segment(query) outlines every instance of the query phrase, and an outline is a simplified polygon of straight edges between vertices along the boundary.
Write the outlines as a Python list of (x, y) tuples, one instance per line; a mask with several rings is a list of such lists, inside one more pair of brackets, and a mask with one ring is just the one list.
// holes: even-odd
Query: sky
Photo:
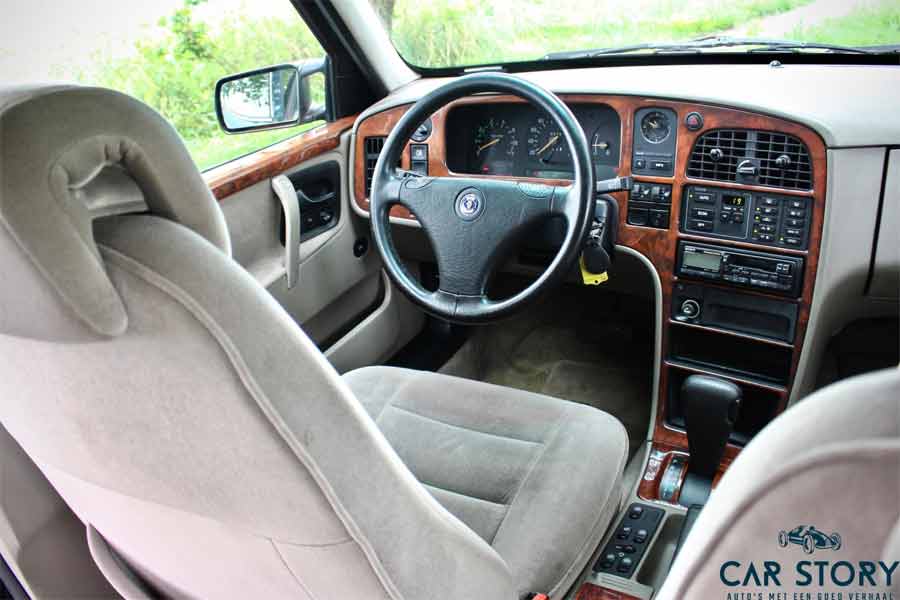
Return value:
[[(167, 16), (182, 5), (183, 0), (0, 0), (0, 81), (11, 83), (30, 81), (72, 79), (77, 71), (89, 68), (98, 51), (112, 58), (132, 54), (135, 40), (161, 35), (156, 24), (161, 17)], [(201, 21), (214, 23), (218, 15), (242, 11), (255, 16), (269, 15), (300, 18), (288, 0), (210, 0), (195, 11)]]

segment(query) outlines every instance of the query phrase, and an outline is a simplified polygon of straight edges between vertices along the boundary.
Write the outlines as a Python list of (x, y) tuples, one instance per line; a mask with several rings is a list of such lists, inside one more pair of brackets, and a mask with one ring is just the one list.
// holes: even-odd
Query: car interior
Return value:
[[(230, 74), (207, 91), (221, 129), (234, 136), (307, 122), (322, 122), (297, 135), (202, 172), (170, 120), (137, 98), (105, 87), (59, 82), (0, 85), (0, 399), (0, 578), (7, 598), (602, 599), (757, 598), (738, 591), (899, 593), (900, 478), (900, 53), (794, 52), (776, 45), (757, 52), (553, 56), (508, 64), (419, 69), (403, 58), (369, 1), (291, 0), (327, 56)], [(833, 567), (821, 568), (811, 588), (790, 579), (768, 589), (773, 560), (841, 560), (853, 571), (851, 589)], [(250, 115), (263, 97), (268, 113)]]

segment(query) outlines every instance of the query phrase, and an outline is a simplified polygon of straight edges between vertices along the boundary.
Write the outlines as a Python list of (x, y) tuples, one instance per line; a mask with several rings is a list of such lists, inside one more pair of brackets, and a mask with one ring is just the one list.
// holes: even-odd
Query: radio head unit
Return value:
[(799, 296), (803, 277), (803, 257), (786, 256), (683, 241), (679, 243), (676, 274), (680, 277), (710, 280), (792, 296)]

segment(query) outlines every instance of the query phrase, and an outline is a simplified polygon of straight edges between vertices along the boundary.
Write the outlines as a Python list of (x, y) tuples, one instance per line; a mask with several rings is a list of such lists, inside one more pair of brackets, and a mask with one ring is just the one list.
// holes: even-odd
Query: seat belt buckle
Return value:
[(545, 594), (541, 593), (533, 593), (529, 596), (528, 600), (550, 600), (549, 596)]

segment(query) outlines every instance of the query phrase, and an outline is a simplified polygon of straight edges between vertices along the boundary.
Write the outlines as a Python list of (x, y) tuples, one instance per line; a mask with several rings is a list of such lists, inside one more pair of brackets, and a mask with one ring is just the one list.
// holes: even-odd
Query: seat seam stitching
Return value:
[(532, 445), (544, 445), (545, 442), (527, 440), (510, 436), (486, 432), (471, 428), (446, 422), (417, 412), (391, 403), (390, 407), (410, 414), (420, 418), (444, 425), (448, 427), (459, 429), (474, 433), (506, 440), (509, 440)]
[(552, 428), (550, 437), (543, 443), (539, 452), (537, 452), (514, 494), (507, 506), (507, 510), (490, 543), (493, 546), (507, 520), (513, 505), (519, 496), (526, 483), (533, 473), (537, 465), (544, 457), (547, 449), (556, 438), (561, 430), (564, 417), (567, 416), (568, 411), (562, 410)]
[(486, 503), (500, 507), (507, 507), (510, 505), (497, 502), (480, 497), (449, 489), (429, 482), (419, 478), (420, 483), (425, 486), (433, 488), (437, 490), (471, 499)]
[(312, 593), (296, 574), (290, 566), (278, 547), (278, 546), (274, 539), (268, 538), (269, 541), (276, 554), (285, 568), (287, 570), (298, 585), (306, 594), (311, 600), (316, 600), (316, 596)]

